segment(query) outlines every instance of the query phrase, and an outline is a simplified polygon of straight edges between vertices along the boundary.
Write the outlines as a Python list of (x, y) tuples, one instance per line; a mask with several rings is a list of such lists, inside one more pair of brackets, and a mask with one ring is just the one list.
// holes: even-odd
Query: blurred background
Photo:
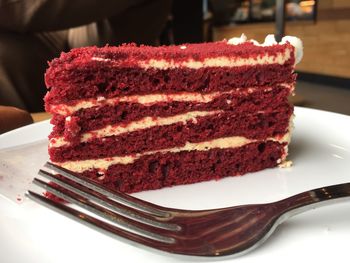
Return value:
[[(346, 0), (262, 0), (206, 0), (197, 2), (197, 6), (203, 5), (203, 16), (199, 19), (203, 22), (197, 32), (193, 28), (192, 37), (186, 39), (193, 42), (207, 41), (217, 41), (239, 36), (243, 33), (249, 38), (262, 42), (267, 34), (275, 34), (277, 38), (287, 35), (298, 36), (304, 43), (304, 56), (300, 64), (295, 68), (299, 74), (297, 84), (296, 95), (292, 100), (297, 105), (331, 111), (350, 115), (350, 1)], [(194, 6), (194, 1), (186, 1)], [(174, 43), (179, 43), (176, 36)], [(179, 42), (187, 40), (181, 38)]]

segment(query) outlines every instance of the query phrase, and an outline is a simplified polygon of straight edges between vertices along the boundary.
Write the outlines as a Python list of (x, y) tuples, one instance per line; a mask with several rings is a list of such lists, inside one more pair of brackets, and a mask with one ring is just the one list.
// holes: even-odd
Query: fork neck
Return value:
[(342, 198), (350, 197), (350, 183), (345, 183), (343, 184), (333, 185), (319, 188), (304, 192), (301, 193), (275, 203), (281, 208), (285, 210), (283, 212), (295, 209), (314, 204), (321, 203), (328, 201), (337, 199)]

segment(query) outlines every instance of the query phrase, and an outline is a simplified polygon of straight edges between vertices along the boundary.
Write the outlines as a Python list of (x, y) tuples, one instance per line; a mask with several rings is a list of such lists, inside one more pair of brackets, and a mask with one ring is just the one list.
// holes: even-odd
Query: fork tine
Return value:
[(107, 190), (103, 188), (91, 179), (72, 172), (64, 168), (58, 166), (50, 162), (46, 162), (44, 167), (48, 168), (74, 181), (108, 197), (119, 201), (123, 203), (128, 206), (136, 208), (159, 217), (169, 217), (170, 215), (168, 211), (164, 207), (156, 205), (146, 201), (137, 198), (123, 193), (118, 191), (111, 190), (111, 189)]
[(78, 206), (106, 220), (126, 229), (126, 231), (131, 231), (143, 236), (156, 240), (167, 243), (174, 243), (175, 240), (171, 237), (165, 236), (160, 234), (167, 230), (155, 227), (156, 226), (147, 225), (126, 217), (122, 215), (119, 215), (103, 207), (98, 205), (91, 202), (87, 199), (64, 188), (58, 187), (60, 186), (51, 185), (39, 179), (34, 178), (33, 183), (38, 186), (69, 202)]
[[(180, 230), (179, 226), (174, 224), (160, 222), (155, 216), (147, 214), (139, 210), (137, 210), (119, 203), (100, 194), (63, 176), (59, 176), (59, 174), (52, 174), (48, 172), (40, 169), (38, 174), (66, 189), (87, 199), (87, 200), (91, 200), (100, 205), (105, 207), (110, 210), (127, 217), (143, 223), (157, 227), (175, 231)], [(35, 181), (38, 182), (37, 178)], [(74, 183), (74, 185), (71, 184)]]
[(96, 230), (103, 233), (118, 239), (122, 237), (125, 242), (130, 240), (146, 246), (152, 247), (152, 248), (164, 250), (166, 251), (166, 247), (170, 246), (175, 243), (175, 240), (172, 238), (161, 240), (154, 239), (131, 232), (110, 224), (106, 222), (100, 220), (81, 211), (79, 211), (62, 203), (49, 199), (43, 196), (32, 191), (28, 190), (25, 195), (32, 200), (66, 216), (78, 222), (91, 227)]

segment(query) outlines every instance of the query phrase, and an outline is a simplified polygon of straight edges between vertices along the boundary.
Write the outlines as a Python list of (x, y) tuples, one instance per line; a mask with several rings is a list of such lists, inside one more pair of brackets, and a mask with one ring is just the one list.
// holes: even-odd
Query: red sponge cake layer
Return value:
[(139, 159), (133, 163), (125, 165), (119, 164), (110, 166), (103, 174), (97, 170), (90, 170), (83, 173), (84, 175), (93, 179), (107, 187), (125, 192), (136, 192), (183, 184), (188, 184), (215, 179), (216, 180), (226, 177), (241, 175), (250, 172), (258, 171), (262, 169), (276, 166), (284, 152), (283, 143), (282, 145), (276, 142), (267, 142), (263, 143), (252, 143), (242, 147), (231, 149), (215, 149), (211, 151), (199, 151), (181, 152), (173, 154), (161, 154), (149, 155)]
[(207, 117), (199, 117), (195, 121), (191, 120), (185, 124), (181, 122), (177, 122), (171, 125), (157, 126), (132, 132), (127, 132), (102, 138), (94, 137), (84, 142), (65, 141), (65, 144), (58, 146), (53, 142), (49, 151), (52, 161), (57, 162), (62, 162), (72, 160), (79, 160), (92, 159), (97, 156), (101, 158), (140, 153), (159, 150), (166, 148), (179, 147), (183, 147), (187, 142), (194, 143), (226, 137), (238, 136), (253, 140), (263, 140), (266, 138), (274, 138), (283, 137), (288, 131), (290, 123), (290, 115), (293, 110), (289, 107), (283, 111), (262, 115), (237, 115), (234, 113), (226, 112), (217, 114)]
[[(67, 80), (64, 79), (53, 83), (47, 76), (46, 80), (49, 86), (52, 82), (52, 88), (46, 99), (51, 104), (65, 103), (77, 99), (102, 97), (109, 98), (122, 95), (158, 93), (161, 92), (201, 92), (226, 91), (232, 89), (232, 87), (243, 88), (247, 88), (253, 86), (261, 86), (272, 85), (282, 83), (293, 83), (295, 80), (295, 75), (291, 73), (293, 64), (283, 65), (274, 64), (272, 65), (250, 67), (244, 66), (235, 68), (233, 72), (231, 68), (221, 68), (187, 69), (145, 69), (139, 68), (127, 69), (115, 69), (112, 64), (106, 71), (100, 72), (96, 70), (105, 64), (100, 61), (93, 61), (90, 69), (83, 68), (79, 73), (73, 72), (67, 76)], [(88, 77), (94, 72), (102, 76), (95, 76), (96, 80)], [(48, 72), (48, 77), (53, 73)], [(68, 82), (69, 78), (73, 82)], [(64, 84), (66, 80), (68, 83)]]
[[(108, 125), (120, 125), (124, 126), (147, 117), (169, 117), (195, 111), (228, 111), (237, 114), (252, 114), (259, 110), (267, 112), (279, 111), (281, 109), (290, 107), (287, 97), (292, 91), (292, 85), (288, 86), (277, 86), (273, 89), (268, 87), (252, 88), (248, 91), (231, 91), (224, 93), (213, 93), (204, 95), (209, 96), (207, 101), (202, 102), (196, 101), (176, 101), (174, 95), (189, 96), (183, 93), (170, 95), (165, 95), (165, 101), (142, 104), (135, 100), (134, 96), (123, 98), (131, 98), (130, 100), (121, 102), (115, 98), (108, 100), (104, 99), (99, 101), (91, 100), (94, 105), (93, 107), (85, 108), (80, 99), (76, 103), (65, 107), (64, 104), (57, 105), (51, 108), (51, 112), (59, 113), (54, 115), (52, 122), (55, 126), (51, 137), (64, 136), (68, 131), (77, 130), (68, 127), (74, 125), (78, 126), (78, 133), (69, 136), (81, 136), (83, 133), (100, 129)], [(69, 122), (65, 120), (67, 116), (70, 116)]]
[(50, 139), (49, 152), (51, 161), (71, 171), (85, 175), (111, 188), (127, 192), (132, 192), (203, 181), (248, 173), (275, 166), (285, 161), (290, 136), (293, 108), (288, 101), (288, 96), (293, 93), (295, 81), (294, 67), (299, 53), (292, 37), (281, 43), (270, 42), (261, 44), (241, 38), (233, 40), (201, 44), (191, 44), (167, 47), (155, 47), (128, 45), (101, 48), (91, 47), (76, 49), (52, 61), (45, 77), (49, 90), (45, 98), (46, 108), (53, 116), (51, 122), (54, 126)]
[(221, 42), (167, 47), (137, 47), (133, 45), (127, 45), (119, 47), (91, 48), (82, 48), (73, 50), (52, 61), (45, 77), (47, 85), (51, 90), (46, 99), (51, 105), (76, 99), (104, 96), (108, 98), (121, 95), (134, 94), (146, 94), (160, 92), (171, 92), (190, 91), (205, 92), (229, 90), (233, 87), (248, 87), (257, 85), (261, 86), (294, 81), (295, 77), (292, 73), (295, 61), (293, 46), (287, 42), (281, 45), (267, 46), (257, 46), (249, 42), (238, 45), (229, 45), (226, 41)]

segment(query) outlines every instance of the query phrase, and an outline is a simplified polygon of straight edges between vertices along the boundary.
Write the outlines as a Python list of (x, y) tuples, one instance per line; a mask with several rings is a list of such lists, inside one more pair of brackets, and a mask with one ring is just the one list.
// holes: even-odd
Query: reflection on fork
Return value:
[[(248, 252), (260, 245), (271, 235), (278, 225), (291, 216), (318, 206), (329, 200), (350, 197), (350, 183), (328, 186), (304, 192), (280, 201), (264, 204), (244, 205), (240, 206), (216, 209), (195, 211), (168, 208), (156, 205), (120, 192), (108, 190), (91, 180), (50, 163), (45, 163), (46, 170), (40, 170), (39, 174), (54, 183), (48, 183), (36, 177), (32, 182), (67, 202), (62, 202), (43, 196), (32, 191), (28, 191), (26, 195), (31, 199), (105, 233), (141, 244), (145, 246), (171, 253), (195, 256), (209, 256), (240, 255)], [(52, 169), (53, 173), (47, 171)]]

